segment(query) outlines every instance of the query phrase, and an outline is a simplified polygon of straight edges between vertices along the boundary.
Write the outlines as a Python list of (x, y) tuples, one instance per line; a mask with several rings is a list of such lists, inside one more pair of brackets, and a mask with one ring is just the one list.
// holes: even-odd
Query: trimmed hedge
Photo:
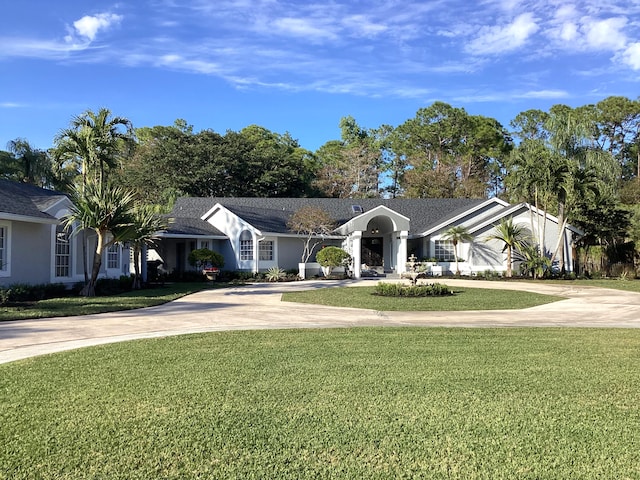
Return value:
[(36, 301), (64, 296), (68, 294), (66, 286), (61, 283), (53, 283), (49, 284), (37, 284), (33, 285), (27, 284), (16, 284), (6, 287), (0, 287), (0, 305), (4, 305), (16, 302), (25, 302)]
[(453, 295), (453, 291), (446, 285), (437, 283), (422, 285), (407, 285), (399, 283), (389, 283), (379, 282), (375, 288), (374, 295), (393, 297), (416, 297), (439, 296), (444, 296)]

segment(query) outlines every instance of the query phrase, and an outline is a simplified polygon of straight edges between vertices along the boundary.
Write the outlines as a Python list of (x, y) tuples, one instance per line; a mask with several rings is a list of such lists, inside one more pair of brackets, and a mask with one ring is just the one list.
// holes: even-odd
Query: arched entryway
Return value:
[(384, 206), (378, 206), (370, 211), (362, 213), (340, 227), (336, 231), (346, 237), (342, 247), (353, 257), (353, 273), (355, 278), (360, 278), (363, 268), (379, 267), (385, 271), (393, 271), (400, 274), (405, 271), (408, 232), (409, 228), (409, 219), (398, 213)]
[(367, 268), (382, 271), (391, 271), (394, 265), (391, 253), (391, 247), (393, 243), (392, 235), (394, 231), (394, 225), (390, 218), (386, 216), (376, 216), (369, 221), (366, 230), (362, 233), (361, 247), (362, 264), (367, 266)]

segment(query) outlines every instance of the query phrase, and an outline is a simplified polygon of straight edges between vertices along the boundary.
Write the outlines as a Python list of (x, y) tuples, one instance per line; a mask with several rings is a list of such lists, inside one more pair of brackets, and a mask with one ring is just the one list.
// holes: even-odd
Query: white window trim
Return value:
[[(105, 258), (106, 256), (105, 266), (106, 270), (110, 272), (116, 272), (114, 271), (120, 272), (122, 267), (122, 260), (123, 256), (122, 247), (120, 244), (116, 243), (111, 245), (105, 249)], [(111, 248), (115, 248), (117, 253), (117, 264), (114, 268), (109, 266), (109, 262), (110, 258), (109, 257)]]
[[(447, 262), (455, 262), (455, 249), (451, 240), (443, 239), (435, 239), (434, 242), (434, 257), (438, 259), (438, 261)], [(451, 250), (447, 249), (446, 250), (450, 258), (445, 258), (441, 255), (439, 255), (438, 248), (438, 244), (446, 244), (451, 246)]]
[[(262, 262), (273, 262), (275, 258), (275, 241), (271, 239), (266, 239), (259, 242), (259, 260)], [(263, 258), (263, 253), (270, 253), (270, 258)], [(270, 245), (270, 249), (262, 248), (268, 246), (266, 245)]]
[(239, 239), (239, 258), (240, 262), (253, 262), (255, 257), (254, 252), (254, 243), (255, 243), (253, 238), (249, 239)]
[(0, 222), (0, 226), (4, 229), (5, 242), (3, 255), (4, 253), (3, 266), (0, 272), (0, 277), (11, 277), (11, 241), (12, 237), (11, 226), (11, 222)]
[(56, 227), (54, 227), (53, 256), (53, 275), (54, 279), (58, 280), (63, 279), (68, 279), (72, 277), (73, 273), (73, 259), (74, 255), (73, 240), (73, 236), (69, 232), (67, 233), (69, 253), (68, 254), (68, 264), (69, 274), (64, 276), (57, 276), (57, 260), (58, 256), (57, 247), (57, 236), (58, 232)]

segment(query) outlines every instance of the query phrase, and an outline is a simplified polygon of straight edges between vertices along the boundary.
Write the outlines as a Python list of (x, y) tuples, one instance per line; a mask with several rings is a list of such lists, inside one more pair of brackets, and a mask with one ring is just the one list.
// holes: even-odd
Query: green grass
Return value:
[(100, 297), (68, 297), (45, 300), (19, 306), (0, 306), (0, 321), (34, 318), (41, 318), (83, 315), (133, 309), (154, 306), (174, 300), (188, 294), (202, 290), (218, 284), (203, 283), (182, 283), (168, 284), (158, 288), (139, 290), (117, 295)]
[(284, 301), (342, 307), (348, 307), (370, 309), (380, 311), (448, 311), (522, 309), (565, 299), (563, 297), (546, 295), (521, 291), (500, 290), (460, 287), (451, 288), (456, 294), (452, 296), (407, 298), (387, 297), (373, 295), (375, 286), (366, 287), (328, 288), (284, 293), (282, 297)]
[(318, 479), (378, 479), (401, 478), (456, 479), (640, 479), (640, 331), (619, 329), (464, 329), (364, 328), (323, 330), (231, 332), (173, 337), (101, 346), (0, 365), (0, 479)]

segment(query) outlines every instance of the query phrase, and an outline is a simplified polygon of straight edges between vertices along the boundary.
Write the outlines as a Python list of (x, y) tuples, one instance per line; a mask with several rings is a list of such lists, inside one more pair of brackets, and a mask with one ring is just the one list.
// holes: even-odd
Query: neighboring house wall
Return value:
[(2, 221), (5, 231), (7, 247), (6, 258), (7, 262), (6, 267), (0, 274), (0, 287), (18, 283), (39, 284), (50, 282), (50, 246), (49, 241), (51, 233), (52, 225), (16, 221), (6, 222)]

